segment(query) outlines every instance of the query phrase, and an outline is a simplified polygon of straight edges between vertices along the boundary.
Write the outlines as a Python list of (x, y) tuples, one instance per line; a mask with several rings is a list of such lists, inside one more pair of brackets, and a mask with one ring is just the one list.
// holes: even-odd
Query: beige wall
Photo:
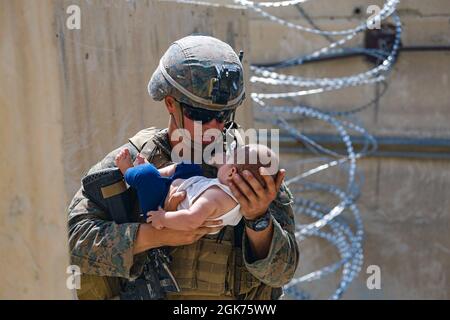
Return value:
[[(0, 2), (0, 111), (1, 173), (2, 177), (0, 203), (0, 299), (11, 298), (17, 299), (28, 298), (39, 299), (70, 298), (71, 294), (66, 288), (66, 269), (68, 265), (66, 220), (68, 203), (79, 186), (82, 174), (112, 149), (126, 142), (128, 138), (143, 128), (150, 126), (166, 126), (168, 119), (162, 104), (153, 102), (146, 91), (148, 81), (164, 52), (173, 41), (194, 32), (212, 35), (230, 43), (237, 50), (248, 51), (248, 26), (246, 13), (239, 9), (224, 9), (210, 6), (180, 4), (172, 2), (143, 1), (49, 1), (6, 0)], [(66, 25), (66, 7), (75, 3), (81, 7), (81, 30), (67, 30)], [(251, 126), (253, 115), (248, 101), (238, 111), (238, 119), (245, 126)], [(248, 58), (243, 61), (248, 70)]]
[(41, 5), (34, 1), (1, 1), (0, 6), (0, 97), (0, 142), (2, 147), (0, 167), (2, 180), (0, 187), (0, 299), (43, 298), (70, 298), (69, 293), (65, 286), (68, 259), (66, 241), (66, 226), (65, 211), (68, 198), (64, 190), (64, 174), (62, 161), (64, 157), (63, 136), (63, 111), (58, 61), (58, 48), (54, 40), (53, 12), (51, 5)]

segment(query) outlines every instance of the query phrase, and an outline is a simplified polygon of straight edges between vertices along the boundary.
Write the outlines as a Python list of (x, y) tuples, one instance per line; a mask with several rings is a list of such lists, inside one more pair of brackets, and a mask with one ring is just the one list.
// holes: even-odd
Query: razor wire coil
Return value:
[[(258, 112), (270, 116), (257, 118), (261, 122), (266, 122), (281, 129), (290, 137), (302, 143), (307, 150), (321, 158), (298, 160), (294, 163), (312, 164), (322, 162), (313, 168), (291, 177), (284, 182), (295, 195), (306, 191), (334, 196), (336, 201), (331, 204), (320, 200), (295, 197), (294, 204), (294, 211), (297, 221), (295, 233), (299, 244), (311, 237), (323, 239), (335, 247), (340, 257), (338, 261), (297, 277), (284, 287), (287, 293), (296, 299), (308, 299), (313, 297), (302, 288), (302, 284), (323, 279), (340, 271), (341, 277), (330, 299), (340, 299), (360, 272), (364, 262), (363, 247), (364, 231), (362, 219), (356, 201), (360, 194), (360, 184), (357, 177), (362, 181), (362, 174), (357, 170), (356, 161), (376, 150), (377, 142), (362, 125), (357, 124), (356, 114), (374, 105), (388, 88), (388, 78), (396, 61), (401, 44), (402, 24), (396, 12), (400, 0), (386, 0), (379, 12), (352, 28), (341, 30), (321, 30), (306, 14), (301, 6), (313, 0), (294, 0), (257, 2), (246, 0), (233, 0), (236, 4), (241, 5), (272, 22), (294, 30), (325, 37), (330, 43), (308, 54), (276, 63), (251, 65), (251, 83), (258, 86), (269, 86), (277, 88), (277, 92), (252, 92), (250, 96)], [(342, 77), (313, 78), (281, 73), (274, 70), (288, 67), (299, 66), (307, 62), (348, 53), (363, 53), (382, 61), (371, 69), (355, 74)], [(308, 106), (298, 101), (301, 97), (367, 85), (382, 84), (382, 89), (378, 96), (361, 106), (353, 106), (345, 110), (326, 110), (322, 107)], [(344, 46), (376, 22), (391, 19), (394, 27), (395, 35), (393, 43), (389, 51), (378, 49), (348, 48)], [(344, 153), (323, 146), (310, 135), (298, 129), (295, 125), (299, 119), (318, 121), (334, 128), (345, 149)], [(325, 184), (312, 181), (315, 175), (333, 168), (346, 172), (346, 183), (345, 188), (332, 184)], [(285, 8), (296, 6), (312, 27), (291, 22), (268, 12), (275, 8)], [(355, 150), (350, 132), (360, 135), (363, 142), (359, 150)], [(293, 105), (279, 106), (271, 102), (278, 99), (290, 100)], [(305, 224), (300, 224), (300, 217), (315, 221)], [(341, 37), (336, 40), (330, 37)], [(290, 91), (293, 87), (299, 90)]]

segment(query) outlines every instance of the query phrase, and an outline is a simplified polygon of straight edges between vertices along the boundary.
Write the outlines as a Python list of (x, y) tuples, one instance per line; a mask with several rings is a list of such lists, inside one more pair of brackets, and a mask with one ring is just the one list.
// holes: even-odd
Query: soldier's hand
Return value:
[(186, 192), (185, 191), (181, 191), (179, 192), (175, 192), (171, 194), (169, 192), (169, 198), (167, 202), (165, 204), (164, 209), (166, 212), (169, 211), (176, 211), (179, 204), (184, 200), (186, 196)]
[(244, 170), (243, 175), (237, 174), (234, 175), (230, 187), (231, 191), (238, 201), (241, 207), (240, 210), (245, 218), (249, 220), (253, 220), (265, 214), (271, 202), (275, 199), (285, 176), (285, 170), (280, 168), (275, 181), (269, 176), (266, 168), (261, 167), (260, 172), (267, 186), (263, 187), (250, 171)]

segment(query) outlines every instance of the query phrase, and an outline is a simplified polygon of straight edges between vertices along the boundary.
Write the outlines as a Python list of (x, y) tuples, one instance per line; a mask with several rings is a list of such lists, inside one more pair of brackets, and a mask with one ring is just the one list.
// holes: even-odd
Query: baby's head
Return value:
[(218, 170), (217, 177), (221, 183), (228, 185), (234, 175), (238, 172), (241, 176), (245, 170), (251, 172), (256, 179), (265, 187), (266, 183), (260, 171), (260, 167), (264, 167), (267, 174), (275, 180), (279, 167), (279, 160), (278, 155), (265, 145), (257, 144), (249, 144), (237, 148), (230, 153), (226, 155), (226, 160), (224, 164), (217, 164)]

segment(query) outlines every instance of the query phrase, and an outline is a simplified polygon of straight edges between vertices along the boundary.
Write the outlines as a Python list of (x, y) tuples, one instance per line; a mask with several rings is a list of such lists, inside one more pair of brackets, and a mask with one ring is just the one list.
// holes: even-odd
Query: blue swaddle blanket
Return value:
[(126, 182), (132, 187), (136, 189), (140, 206), (141, 212), (146, 217), (147, 212), (157, 210), (159, 206), (162, 206), (169, 190), (171, 184), (174, 180), (179, 178), (183, 179), (187, 179), (194, 176), (203, 176), (203, 171), (200, 165), (182, 162), (177, 164), (174, 175), (167, 177), (161, 176), (157, 168), (152, 164), (148, 163), (136, 166), (127, 170), (124, 176)]

